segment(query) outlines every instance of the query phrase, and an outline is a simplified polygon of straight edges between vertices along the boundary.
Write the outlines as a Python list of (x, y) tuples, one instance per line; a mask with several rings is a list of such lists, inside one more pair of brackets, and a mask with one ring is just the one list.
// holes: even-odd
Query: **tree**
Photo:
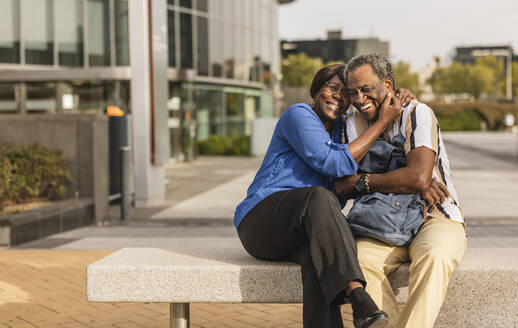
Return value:
[(512, 84), (513, 96), (514, 98), (518, 98), (518, 62), (514, 62), (513, 64), (512, 62)]
[(309, 87), (316, 72), (323, 67), (322, 59), (309, 57), (304, 53), (300, 53), (298, 54), (290, 54), (282, 63), (282, 73), (283, 77), (282, 82), (284, 85), (296, 87)]
[(492, 95), (497, 98), (505, 96), (505, 92), (506, 84), (504, 68), (504, 61), (507, 59), (500, 57), (489, 56), (485, 57), (480, 57), (476, 59), (475, 66), (479, 66), (491, 71), (492, 73), (492, 86), (487, 93)]
[(468, 92), (469, 78), (468, 67), (461, 64), (462, 63), (455, 62), (447, 67), (442, 67), (437, 69), (432, 75), (429, 81), (435, 93), (442, 94), (455, 93), (459, 93)]
[(494, 71), (490, 68), (486, 66), (482, 65), (468, 65), (468, 73), (469, 79), (467, 92), (477, 98), (483, 93), (489, 94), (493, 91), (494, 75)]
[(417, 73), (412, 73), (409, 64), (403, 61), (399, 61), (396, 65), (393, 66), (393, 70), (395, 74), (395, 84), (397, 88), (405, 88), (409, 90), (417, 96), (421, 94), (422, 90), (420, 89), (419, 82), (419, 77)]
[(455, 62), (449, 66), (440, 68), (435, 71), (429, 81), (435, 93), (441, 94), (456, 93), (468, 93), (477, 98), (482, 94), (490, 95), (496, 98), (505, 96), (506, 88), (503, 61), (501, 57), (487, 56), (489, 57), (480, 57), (476, 59), (475, 63), (464, 65), (458, 62)]

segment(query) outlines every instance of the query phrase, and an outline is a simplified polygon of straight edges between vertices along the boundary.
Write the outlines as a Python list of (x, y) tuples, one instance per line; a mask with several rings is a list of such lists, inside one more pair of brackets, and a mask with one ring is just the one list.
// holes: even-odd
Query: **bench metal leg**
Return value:
[(190, 328), (190, 303), (170, 303), (170, 318), (171, 328)]

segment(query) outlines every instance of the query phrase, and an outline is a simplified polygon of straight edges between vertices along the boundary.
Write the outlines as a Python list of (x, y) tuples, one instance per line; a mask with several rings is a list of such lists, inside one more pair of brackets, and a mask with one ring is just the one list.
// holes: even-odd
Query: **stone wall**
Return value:
[(67, 162), (67, 166), (72, 176), (72, 181), (69, 187), (69, 197), (93, 197), (95, 205), (95, 217), (98, 222), (102, 221), (107, 215), (109, 190), (108, 127), (108, 118), (102, 115), (94, 114), (40, 114), (16, 115), (0, 115), (0, 143), (24, 144), (35, 143), (51, 148), (61, 150)]

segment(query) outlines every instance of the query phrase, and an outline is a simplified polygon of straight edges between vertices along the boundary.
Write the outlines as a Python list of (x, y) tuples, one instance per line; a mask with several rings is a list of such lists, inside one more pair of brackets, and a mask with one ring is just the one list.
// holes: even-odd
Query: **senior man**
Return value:
[[(404, 150), (406, 157), (406, 166), (383, 174), (358, 174), (335, 181), (335, 189), (338, 195), (355, 195), (373, 192), (402, 194), (427, 193), (425, 198), (437, 200), (439, 198), (430, 187), (434, 178), (442, 182), (447, 188), (447, 198), (427, 207), (423, 225), (409, 246), (391, 246), (375, 239), (363, 237), (357, 239), (359, 262), (366, 279), (368, 292), (380, 308), (388, 313), (392, 327), (433, 327), (445, 296), (451, 274), (462, 258), (466, 248), (466, 237), (463, 213), (459, 207), (446, 152), (437, 120), (432, 110), (427, 105), (413, 101), (403, 109), (401, 117), (384, 132), (383, 136), (388, 142), (400, 133), (405, 139)], [(346, 95), (355, 109), (345, 117), (344, 134), (349, 142), (353, 141), (371, 124), (376, 121), (381, 103), (387, 94), (393, 94), (395, 90), (394, 74), (390, 64), (386, 57), (374, 54), (356, 56), (348, 63), (345, 71)], [(410, 262), (409, 296), (407, 302), (402, 309), (398, 308), (394, 294), (387, 278), (388, 274), (404, 262)]]

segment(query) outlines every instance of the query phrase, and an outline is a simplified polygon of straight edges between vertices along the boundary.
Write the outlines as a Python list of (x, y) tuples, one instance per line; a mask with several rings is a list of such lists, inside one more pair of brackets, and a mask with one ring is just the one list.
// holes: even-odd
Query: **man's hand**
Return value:
[(436, 179), (432, 177), (432, 181), (429, 189), (422, 193), (421, 196), (427, 203), (429, 205), (442, 204), (447, 197), (449, 197), (449, 193), (447, 187)]
[(378, 121), (383, 122), (388, 127), (392, 122), (400, 117), (402, 110), (400, 100), (390, 93), (387, 93), (381, 104), (380, 109), (378, 115)]
[(416, 100), (416, 98), (408, 89), (402, 88), (400, 88), (396, 90), (395, 96), (398, 100), (399, 99), (401, 106), (406, 107), (411, 101)]
[(353, 198), (357, 196), (356, 191), (355, 193), (354, 187), (356, 183), (359, 179), (360, 175), (356, 173), (352, 174), (354, 175), (344, 177), (342, 178), (336, 179), (334, 183), (335, 187), (335, 192), (338, 196), (348, 198)]

